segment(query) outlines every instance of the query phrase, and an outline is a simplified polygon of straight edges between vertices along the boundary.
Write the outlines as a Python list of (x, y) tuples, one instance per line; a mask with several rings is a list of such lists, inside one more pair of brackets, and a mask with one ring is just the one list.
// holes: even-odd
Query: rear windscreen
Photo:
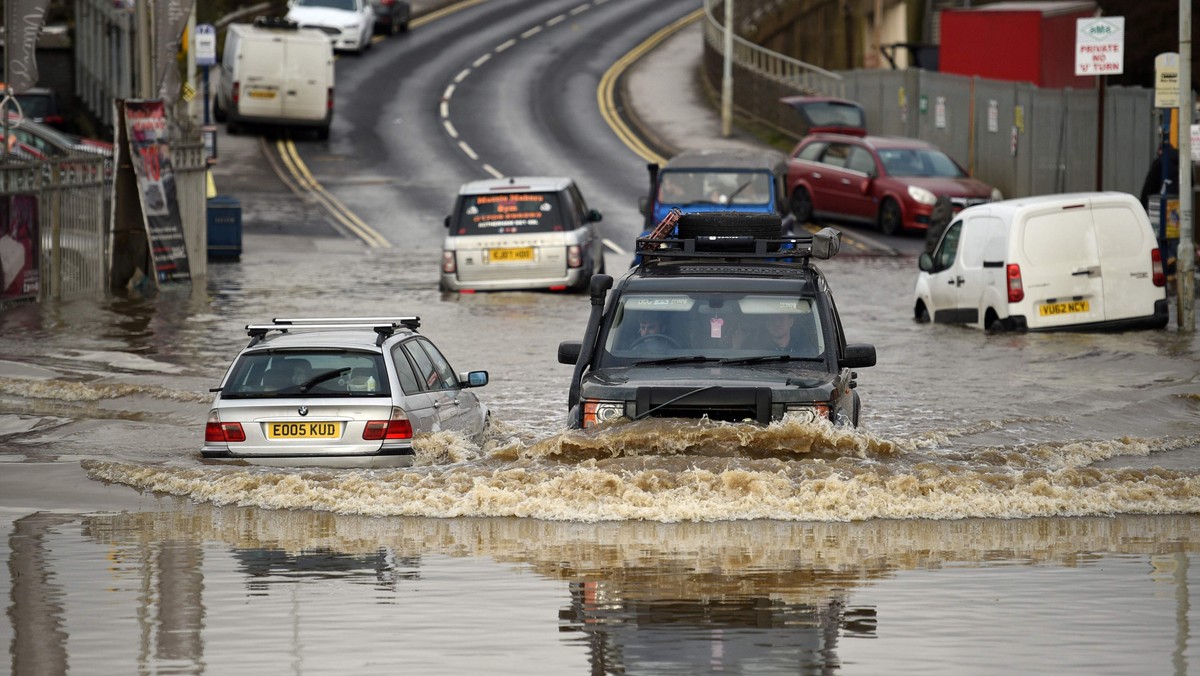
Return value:
[(559, 232), (565, 230), (564, 217), (558, 194), (551, 192), (523, 192), (460, 196), (456, 216), (454, 231), (457, 235), (509, 234), (536, 232)]
[(389, 396), (389, 385), (382, 354), (356, 351), (302, 350), (244, 353), (234, 365), (222, 390), (222, 398), (257, 398), (283, 396)]

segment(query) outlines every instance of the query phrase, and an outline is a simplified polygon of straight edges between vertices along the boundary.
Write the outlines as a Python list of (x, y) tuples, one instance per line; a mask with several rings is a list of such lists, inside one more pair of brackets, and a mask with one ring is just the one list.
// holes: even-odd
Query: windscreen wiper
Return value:
[(317, 384), (336, 378), (352, 370), (351, 367), (344, 367), (344, 368), (327, 371), (319, 374), (311, 378), (300, 386), (300, 391), (305, 394), (309, 389)]
[(736, 358), (731, 358), (720, 360), (720, 364), (744, 364), (761, 363), (775, 361), (779, 362), (798, 361), (823, 361), (819, 358), (802, 358), (796, 357), (786, 354), (777, 354), (773, 355), (764, 355)]
[(698, 355), (684, 355), (646, 360), (634, 362), (634, 366), (671, 364), (682, 363), (693, 363), (715, 361), (719, 360), (715, 358)]

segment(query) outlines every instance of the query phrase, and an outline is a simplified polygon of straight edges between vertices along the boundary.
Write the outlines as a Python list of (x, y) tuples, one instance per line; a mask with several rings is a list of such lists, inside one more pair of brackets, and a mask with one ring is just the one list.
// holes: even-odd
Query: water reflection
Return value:
[[(527, 594), (520, 581), (521, 570), (560, 590), (539, 613), (558, 620), (561, 647), (581, 653), (590, 673), (691, 673), (724, 670), (734, 673), (832, 673), (854, 659), (845, 653), (855, 639), (876, 638), (891, 623), (917, 622), (900, 608), (878, 608), (870, 602), (870, 588), (904, 571), (993, 570), (1002, 575), (1023, 567), (1073, 569), (1077, 584), (1107, 584), (1104, 561), (1136, 556), (1160, 585), (1173, 585), (1187, 602), (1186, 575), (1178, 574), (1200, 549), (1196, 517), (1170, 516), (1063, 519), (816, 523), (777, 522), (682, 524), (631, 522), (589, 525), (516, 519), (386, 519), (166, 502), (164, 511), (81, 515), (36, 513), (14, 521), (8, 537), (13, 673), (65, 673), (85, 659), (90, 673), (199, 673), (233, 663), (247, 670), (296, 661), (304, 672), (336, 655), (344, 668), (367, 674), (429, 658), (419, 641), (387, 640), (417, 613), (442, 632), (461, 599), (480, 617), (509, 618), (494, 626), (494, 635), (518, 651), (548, 650), (542, 622), (511, 615), (511, 593)], [(949, 575), (942, 580), (948, 597), (973, 592), (973, 584)], [(1139, 630), (1190, 633), (1184, 613), (1177, 628), (1171, 619)], [(978, 658), (1002, 660), (1004, 648), (982, 642)], [(1101, 624), (1092, 630), (1114, 638), (1131, 628)]]

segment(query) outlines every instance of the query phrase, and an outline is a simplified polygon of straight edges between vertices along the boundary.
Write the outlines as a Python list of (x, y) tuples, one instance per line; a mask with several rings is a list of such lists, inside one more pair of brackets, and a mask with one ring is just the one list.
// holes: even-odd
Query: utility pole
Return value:
[(1177, 297), (1178, 301), (1177, 324), (1180, 332), (1195, 332), (1195, 276), (1194, 197), (1192, 175), (1193, 162), (1192, 156), (1191, 128), (1194, 116), (1194, 105), (1192, 89), (1192, 48), (1191, 44), (1192, 0), (1179, 0), (1179, 56), (1180, 107), (1178, 119), (1179, 131), (1179, 199), (1180, 237), (1176, 257)]
[(137, 0), (135, 7), (137, 26), (138, 77), (136, 90), (140, 99), (153, 99), (156, 95), (154, 60), (152, 49), (154, 23), (152, 19), (152, 2), (148, 0)]
[(725, 0), (724, 19), (724, 53), (722, 87), (721, 107), (722, 127), (722, 137), (729, 138), (732, 134), (732, 107), (733, 85), (732, 69), (733, 35), (733, 0)]

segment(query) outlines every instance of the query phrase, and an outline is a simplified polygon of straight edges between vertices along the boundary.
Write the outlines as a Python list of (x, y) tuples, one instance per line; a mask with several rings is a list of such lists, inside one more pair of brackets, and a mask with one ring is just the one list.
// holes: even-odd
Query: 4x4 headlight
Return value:
[(592, 400), (584, 400), (583, 409), (583, 427), (586, 428), (624, 416), (624, 402), (618, 401)]
[(830, 407), (826, 404), (790, 404), (785, 407), (783, 419), (786, 421), (805, 422), (816, 422), (822, 419), (828, 419)]

